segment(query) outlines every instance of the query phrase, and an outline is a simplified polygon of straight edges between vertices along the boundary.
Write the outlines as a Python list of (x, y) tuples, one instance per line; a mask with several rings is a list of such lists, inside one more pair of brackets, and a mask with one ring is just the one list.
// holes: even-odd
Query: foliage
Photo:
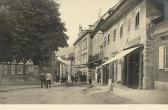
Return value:
[(19, 61), (25, 62), (30, 59), (36, 64), (46, 63), (46, 61), (48, 61), (50, 56), (50, 52), (53, 51), (58, 50), (58, 47), (63, 47), (67, 46), (67, 44), (68, 36), (65, 34), (66, 30), (65, 25), (61, 20), (59, 10), (59, 4), (56, 3), (52, 0), (1, 0), (0, 3), (0, 21), (1, 25), (0, 34), (0, 42), (4, 42), (6, 44), (0, 44), (4, 46), (2, 47), (4, 48), (0, 47), (0, 51), (2, 56), (7, 56), (6, 61), (10, 61), (8, 60), (14, 61), (21, 62)]

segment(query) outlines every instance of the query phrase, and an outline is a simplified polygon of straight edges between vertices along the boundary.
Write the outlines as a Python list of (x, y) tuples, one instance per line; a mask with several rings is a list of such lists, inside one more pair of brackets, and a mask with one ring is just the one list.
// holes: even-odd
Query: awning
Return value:
[(137, 49), (141, 47), (140, 46), (136, 46), (138, 47), (131, 48), (123, 51), (118, 54), (114, 57), (113, 57), (107, 61), (103, 64), (102, 63), (103, 66), (110, 63), (119, 59), (123, 59), (121, 58), (127, 55)]

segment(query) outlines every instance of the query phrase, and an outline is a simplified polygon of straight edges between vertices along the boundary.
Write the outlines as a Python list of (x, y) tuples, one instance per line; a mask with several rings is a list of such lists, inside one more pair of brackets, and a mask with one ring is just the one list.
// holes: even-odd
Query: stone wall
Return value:
[(8, 85), (23, 84), (35, 84), (39, 83), (39, 70), (38, 66), (30, 65), (26, 65), (26, 73), (27, 74), (23, 75), (23, 65), (21, 64), (0, 64), (0, 84), (3, 85)]

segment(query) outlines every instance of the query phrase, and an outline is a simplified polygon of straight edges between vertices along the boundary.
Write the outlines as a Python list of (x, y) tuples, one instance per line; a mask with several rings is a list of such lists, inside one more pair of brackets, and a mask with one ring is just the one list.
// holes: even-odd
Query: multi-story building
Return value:
[(78, 38), (74, 43), (73, 46), (74, 44), (75, 52), (75, 73), (80, 73), (87, 74), (89, 70), (88, 61), (89, 63), (89, 56), (90, 56), (92, 52), (91, 49), (92, 51), (91, 46), (91, 37), (90, 37), (92, 30), (92, 26), (90, 26), (89, 29), (86, 30), (82, 30), (81, 26), (80, 29), (80, 30)]
[[(94, 25), (92, 30), (82, 31), (78, 38), (74, 44), (75, 48), (75, 63), (78, 68), (78, 71), (82, 71), (85, 72), (87, 67), (83, 66), (88, 63), (89, 56), (92, 56), (93, 61), (89, 62), (92, 66), (92, 72), (99, 70), (103, 70), (101, 77), (101, 82), (105, 84), (109, 84), (110, 89), (112, 84), (126, 86), (130, 88), (143, 89), (151, 89), (156, 88), (168, 90), (168, 56), (168, 27), (167, 29), (168, 23), (167, 24), (168, 14), (168, 0), (120, 0), (117, 4), (102, 16)], [(88, 46), (86, 51), (83, 51), (83, 46), (82, 41), (86, 38), (90, 39), (87, 43)], [(87, 52), (87, 61), (84, 63), (81, 56)], [(98, 62), (101, 60), (101, 63)]]
[[(104, 39), (104, 49), (105, 57), (109, 58), (109, 60), (103, 64), (104, 68), (105, 68), (104, 72), (104, 76), (107, 76), (109, 80), (108, 82), (111, 87), (111, 83), (120, 84), (132, 88), (153, 89), (155, 86), (156, 74), (155, 67), (156, 60), (154, 56), (155, 48), (155, 38), (152, 37), (153, 33), (153, 22), (155, 22), (162, 18), (162, 16), (166, 15), (167, 6), (166, 5), (168, 1), (150, 0), (121, 0), (115, 7), (111, 9), (111, 11), (109, 15), (101, 25), (100, 29), (103, 33)], [(161, 2), (165, 2), (162, 5)], [(162, 74), (162, 72), (159, 73)]]
[(153, 40), (155, 40), (154, 44), (155, 44), (153, 48), (154, 48), (153, 58), (155, 62), (153, 63), (154, 67), (155, 75), (155, 88), (157, 89), (168, 90), (168, 20), (166, 16), (166, 18), (167, 20), (162, 21), (155, 24), (154, 23), (154, 27), (153, 30), (154, 28), (153, 38), (156, 38)]
[(57, 56), (56, 59), (57, 64), (56, 62), (57, 65), (56, 66), (57, 70), (55, 74), (59, 75), (60, 77), (61, 80), (63, 77), (67, 77), (70, 82), (70, 67), (71, 69), (70, 65), (70, 61), (66, 59), (64, 59), (60, 57)]
[(96, 83), (100, 83), (103, 84), (103, 74), (101, 69), (102, 67), (102, 63), (104, 63), (106, 59), (104, 56), (104, 45), (103, 47), (104, 42), (103, 33), (100, 29), (101, 26), (104, 21), (105, 18), (106, 20), (107, 16), (108, 18), (109, 12), (106, 12), (103, 16), (96, 21), (96, 23), (94, 23), (93, 27), (94, 25), (94, 27), (93, 31), (91, 35), (92, 41), (92, 55), (90, 57), (90, 61), (89, 63), (91, 66), (92, 67), (93, 79)]

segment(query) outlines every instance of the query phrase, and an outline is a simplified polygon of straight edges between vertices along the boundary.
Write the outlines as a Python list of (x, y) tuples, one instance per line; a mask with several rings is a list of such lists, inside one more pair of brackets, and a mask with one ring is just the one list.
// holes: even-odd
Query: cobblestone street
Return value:
[(76, 86), (69, 87), (61, 86), (57, 86), (50, 89), (42, 88), (36, 88), (26, 89), (16, 90), (5, 92), (1, 92), (0, 95), (0, 103), (3, 104), (130, 104), (135, 103), (135, 102), (125, 98), (117, 96), (111, 93), (109, 93), (106, 91), (105, 91), (98, 89), (89, 89), (89, 87), (87, 85), (82, 87)]

